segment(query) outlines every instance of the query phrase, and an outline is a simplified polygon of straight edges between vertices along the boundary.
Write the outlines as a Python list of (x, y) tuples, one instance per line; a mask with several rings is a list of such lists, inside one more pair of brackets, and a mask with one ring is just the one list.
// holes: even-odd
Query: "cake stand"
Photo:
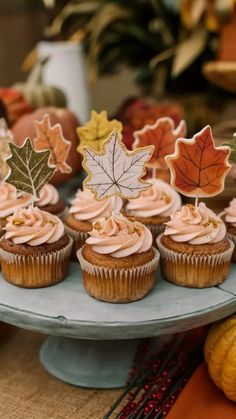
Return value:
[(204, 289), (190, 289), (173, 285), (162, 279), (159, 272), (155, 287), (148, 296), (139, 301), (127, 304), (113, 304), (98, 301), (88, 296), (83, 288), (81, 272), (78, 263), (72, 263), (68, 277), (61, 283), (47, 288), (37, 289), (22, 289), (7, 283), (0, 277), (0, 320), (13, 325), (50, 335), (41, 348), (40, 359), (46, 370), (61, 380), (78, 386), (98, 388), (113, 388), (125, 385), (132, 363), (134, 354), (140, 339), (184, 331), (213, 322), (235, 312), (236, 308), (236, 265), (232, 265), (229, 277), (221, 286)]

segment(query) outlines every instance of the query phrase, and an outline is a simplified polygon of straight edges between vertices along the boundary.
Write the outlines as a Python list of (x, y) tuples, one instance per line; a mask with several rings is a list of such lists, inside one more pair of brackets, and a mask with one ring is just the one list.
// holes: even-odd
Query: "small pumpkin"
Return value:
[(32, 70), (27, 79), (25, 83), (17, 83), (13, 86), (16, 91), (20, 92), (33, 109), (34, 110), (40, 107), (48, 106), (65, 107), (66, 105), (66, 97), (64, 93), (58, 87), (44, 84), (42, 78), (42, 72), (43, 66), (46, 60), (37, 62), (35, 66)]
[(55, 185), (61, 184), (75, 175), (81, 167), (81, 160), (79, 155), (76, 150), (78, 145), (79, 140), (76, 132), (79, 122), (75, 115), (72, 112), (65, 108), (43, 107), (35, 111), (20, 118), (12, 128), (15, 143), (20, 146), (24, 141), (27, 136), (33, 139), (36, 137), (35, 121), (41, 121), (45, 114), (49, 114), (51, 125), (54, 125), (58, 123), (61, 125), (64, 138), (71, 142), (71, 147), (67, 162), (72, 168), (72, 173), (62, 173), (58, 171), (52, 176), (51, 182)]
[(205, 342), (204, 351), (205, 360), (208, 367), (209, 374), (216, 386), (222, 390), (229, 399), (236, 402), (236, 315), (234, 315), (225, 320), (224, 320), (213, 325), (209, 332)]

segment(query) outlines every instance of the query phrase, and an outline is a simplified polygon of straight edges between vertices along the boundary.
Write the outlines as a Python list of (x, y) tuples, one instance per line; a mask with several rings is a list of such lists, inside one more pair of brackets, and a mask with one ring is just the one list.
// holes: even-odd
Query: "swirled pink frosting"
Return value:
[(37, 246), (43, 244), (49, 243), (53, 243), (60, 239), (64, 234), (64, 224), (58, 217), (47, 212), (43, 211), (36, 207), (28, 207), (20, 210), (16, 210), (12, 216), (8, 217), (6, 226), (3, 228), (6, 232), (4, 238), (12, 240), (16, 244), (26, 244), (32, 246)]
[(14, 211), (28, 206), (32, 201), (32, 198), (30, 194), (26, 194), (22, 196), (18, 197), (17, 196), (17, 192), (16, 188), (12, 185), (8, 183), (4, 182), (0, 182), (0, 218), (5, 218), (14, 213)]
[(139, 222), (130, 220), (121, 215), (118, 216), (111, 216), (106, 219), (101, 219), (93, 225), (93, 230), (89, 233), (90, 237), (85, 242), (92, 245), (92, 249), (99, 254), (108, 254), (111, 256), (118, 258), (129, 256), (133, 254), (145, 252), (151, 248), (152, 244), (152, 235), (149, 229)]
[(36, 205), (40, 207), (42, 207), (48, 205), (54, 205), (58, 203), (59, 199), (59, 194), (56, 188), (51, 184), (45, 184), (41, 190), (40, 193), (40, 198), (36, 200)]
[(216, 243), (224, 239), (226, 232), (226, 228), (224, 222), (214, 212), (207, 208), (204, 203), (200, 203), (198, 207), (196, 207), (189, 205), (182, 206), (181, 209), (172, 214), (169, 222), (165, 223), (167, 227), (164, 232), (164, 235), (169, 235), (175, 242), (185, 242), (196, 245)]
[(225, 221), (228, 223), (232, 224), (233, 227), (236, 227), (236, 198), (233, 198), (230, 203), (229, 206), (230, 207), (225, 208), (223, 214), (225, 217)]
[[(105, 199), (101, 201), (96, 201), (92, 192), (88, 189), (78, 190), (75, 198), (72, 202), (72, 205), (68, 213), (72, 214), (78, 220), (93, 222), (102, 217), (107, 217), (111, 214), (113, 207), (113, 202), (112, 198)], [(122, 208), (122, 202), (121, 198), (117, 197), (117, 212)]]
[(138, 217), (167, 216), (169, 217), (172, 212), (180, 208), (181, 204), (181, 200), (180, 196), (170, 185), (163, 181), (158, 179), (149, 180), (152, 184), (152, 186), (146, 190), (141, 193), (137, 199), (133, 199), (129, 201), (126, 207), (127, 211), (133, 215)]

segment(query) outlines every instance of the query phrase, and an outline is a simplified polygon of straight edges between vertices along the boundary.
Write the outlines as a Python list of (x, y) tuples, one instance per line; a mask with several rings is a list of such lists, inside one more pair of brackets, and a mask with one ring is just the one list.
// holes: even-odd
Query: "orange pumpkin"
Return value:
[(236, 315), (234, 315), (225, 320), (224, 320), (213, 325), (209, 332), (205, 343), (204, 352), (205, 360), (208, 366), (208, 370), (211, 377), (216, 386), (220, 388), (230, 400), (236, 401)]
[(72, 112), (65, 108), (45, 107), (40, 108), (34, 112), (26, 115), (19, 119), (13, 127), (12, 130), (16, 144), (21, 145), (24, 141), (26, 137), (35, 138), (36, 136), (36, 132), (34, 122), (35, 120), (40, 121), (47, 112), (50, 117), (51, 126), (57, 123), (61, 124), (62, 129), (64, 137), (69, 141), (71, 141), (71, 147), (67, 162), (72, 168), (72, 172), (68, 174), (65, 174), (58, 171), (55, 173), (51, 181), (55, 185), (61, 184), (70, 178), (76, 175), (76, 174), (81, 167), (81, 161), (78, 153), (76, 150), (79, 140), (76, 132), (76, 128), (78, 127), (79, 123), (76, 117)]

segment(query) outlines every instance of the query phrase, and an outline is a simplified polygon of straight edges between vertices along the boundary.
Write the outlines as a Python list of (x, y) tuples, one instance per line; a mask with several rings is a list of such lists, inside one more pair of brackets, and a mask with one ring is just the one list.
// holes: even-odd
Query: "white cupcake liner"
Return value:
[(135, 278), (141, 274), (143, 276), (148, 275), (157, 269), (158, 264), (160, 257), (160, 255), (157, 249), (153, 248), (154, 256), (152, 260), (143, 265), (135, 267), (129, 268), (108, 268), (101, 266), (94, 265), (85, 259), (82, 254), (82, 248), (77, 251), (77, 256), (79, 260), (82, 270), (87, 271), (90, 275), (94, 275), (103, 278), (109, 279), (114, 276), (114, 272), (118, 279)]
[(73, 241), (71, 237), (69, 237), (69, 243), (61, 249), (46, 253), (29, 255), (25, 255), (15, 254), (0, 248), (0, 259), (2, 267), (3, 276), (7, 281), (19, 286), (37, 288), (37, 287), (46, 286), (58, 282), (63, 279), (68, 264), (62, 263), (67, 260), (69, 262)]
[(151, 261), (141, 266), (130, 268), (108, 268), (94, 265), (83, 258), (82, 249), (78, 250), (77, 254), (83, 273), (83, 279), (84, 287), (88, 294), (99, 300), (115, 303), (126, 303), (138, 300), (144, 297), (152, 288), (155, 282), (156, 276), (155, 275), (160, 256), (158, 251), (153, 248), (154, 252), (154, 256)]
[(157, 238), (157, 246), (161, 256), (161, 265), (163, 276), (169, 281), (182, 286), (201, 288), (214, 286), (223, 282), (227, 277), (230, 265), (230, 262), (234, 248), (234, 243), (229, 240), (231, 246), (225, 251), (217, 254), (207, 255), (192, 255), (176, 252), (165, 247), (161, 242), (162, 235)]
[(169, 249), (162, 245), (161, 241), (162, 235), (157, 238), (157, 246), (161, 256), (167, 259), (173, 263), (183, 263), (189, 265), (199, 266), (206, 265), (213, 267), (220, 265), (230, 260), (234, 249), (234, 244), (230, 239), (230, 248), (225, 251), (218, 254), (213, 255), (190, 255), (173, 251)]

